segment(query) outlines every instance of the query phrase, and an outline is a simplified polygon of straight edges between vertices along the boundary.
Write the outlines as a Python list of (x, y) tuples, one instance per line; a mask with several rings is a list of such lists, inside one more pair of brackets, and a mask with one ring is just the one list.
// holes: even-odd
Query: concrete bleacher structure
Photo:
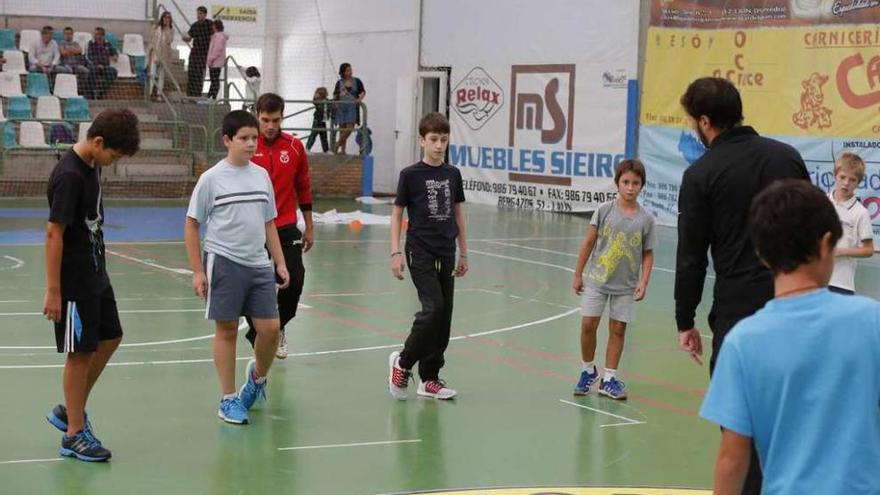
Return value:
[[(199, 174), (224, 157), (225, 153), (219, 134), (206, 135), (211, 132), (201, 127), (212, 121), (214, 126), (230, 108), (224, 105), (208, 106), (183, 98), (187, 79), (183, 61), (175, 51), (165, 83), (164, 93), (167, 99), (156, 101), (146, 99), (142, 80), (135, 77), (144, 67), (152, 26), (149, 21), (105, 20), (20, 16), (6, 16), (8, 29), (0, 29), (0, 47), (6, 41), (7, 64), (0, 73), (0, 124), (7, 148), (0, 156), (0, 196), (43, 196), (46, 182), (62, 147), (54, 147), (52, 126), (65, 126), (72, 139), (82, 139), (87, 134), (92, 118), (107, 108), (127, 107), (139, 116), (141, 135), (141, 150), (134, 157), (126, 158), (104, 171), (104, 196), (134, 198), (180, 198), (189, 196)], [(31, 87), (25, 67), (24, 54), (8, 44), (23, 29), (39, 30), (43, 25), (52, 25), (58, 33), (67, 25), (75, 30), (74, 37), (85, 49), (95, 26), (101, 26), (118, 38), (119, 63), (124, 70), (109, 89), (104, 100), (86, 100), (81, 97), (83, 80), (74, 75), (59, 74), (46, 82), (39, 75), (29, 78), (37, 87)], [(357, 196), (360, 192), (361, 159), (356, 156), (339, 157), (322, 154), (310, 155), (313, 189), (316, 195), (341, 196)], [(14, 106), (13, 116), (9, 116), (10, 104)]]

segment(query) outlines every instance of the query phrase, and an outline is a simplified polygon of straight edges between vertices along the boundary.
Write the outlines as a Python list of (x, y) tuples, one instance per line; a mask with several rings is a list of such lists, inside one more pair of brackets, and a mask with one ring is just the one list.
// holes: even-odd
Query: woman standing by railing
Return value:
[(345, 154), (346, 143), (355, 125), (360, 122), (359, 113), (359, 106), (366, 94), (364, 86), (360, 79), (353, 77), (353, 71), (350, 63), (342, 63), (339, 69), (340, 78), (337, 82), (333, 92), (334, 98), (338, 103), (335, 107), (334, 119), (340, 128), (340, 136), (335, 146), (334, 153), (340, 153)]

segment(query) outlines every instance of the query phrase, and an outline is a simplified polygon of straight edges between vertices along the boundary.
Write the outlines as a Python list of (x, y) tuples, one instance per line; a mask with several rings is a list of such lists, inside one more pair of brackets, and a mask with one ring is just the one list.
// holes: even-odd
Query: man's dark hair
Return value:
[(251, 66), (246, 69), (245, 73), (246, 77), (260, 77), (260, 73), (258, 69), (254, 66)]
[(222, 32), (224, 31), (224, 25), (222, 21), (218, 19), (213, 21), (212, 20), (215, 31)]
[(680, 99), (680, 103), (685, 110), (693, 119), (698, 120), (702, 115), (706, 115), (714, 128), (723, 131), (740, 124), (744, 118), (742, 112), (742, 102), (738, 89), (729, 81), (722, 78), (703, 77), (692, 82)]
[(94, 28), (96, 29), (94, 30), (102, 35), (106, 34), (105, 33), (105, 29), (104, 28), (99, 26), (99, 27)]
[(102, 111), (94, 120), (87, 133), (87, 139), (91, 140), (97, 137), (102, 137), (104, 148), (116, 150), (126, 156), (133, 156), (139, 150), (140, 138), (137, 116), (127, 108), (113, 108)]
[(790, 273), (802, 265), (815, 260), (819, 253), (821, 239), (827, 233), (831, 232), (831, 245), (835, 245), (842, 235), (842, 230), (839, 218), (832, 203), (823, 192), (808, 181), (800, 179), (784, 179), (773, 183), (756, 196), (751, 205), (749, 226), (750, 234), (758, 255), (773, 273)]
[(53, 27), (49, 25), (46, 25), (41, 28), (41, 34), (47, 33), (48, 32), (50, 33), (54, 31)]
[(200, 6), (197, 8), (197, 12), (202, 12), (206, 14), (208, 13), (208, 9), (204, 6)]
[(72, 27), (68, 26), (66, 27), (64, 27), (63, 32), (72, 32), (74, 31)]
[(617, 166), (614, 177), (614, 183), (618, 184), (621, 176), (627, 172), (631, 172), (640, 177), (643, 188), (646, 182), (646, 170), (644, 165), (639, 159), (628, 159), (623, 161)]
[(237, 110), (229, 112), (224, 118), (222, 125), (223, 135), (232, 139), (242, 127), (250, 127), (259, 130), (259, 123), (254, 115), (247, 111), (243, 110)]
[(449, 134), (450, 132), (450, 125), (448, 120), (443, 114), (436, 112), (431, 112), (422, 117), (419, 123), (419, 135), (424, 138), (428, 133)]
[(267, 113), (273, 113), (279, 111), (283, 113), (284, 109), (284, 101), (282, 97), (274, 93), (264, 93), (258, 97), (255, 106), (255, 111), (257, 115), (264, 112)]

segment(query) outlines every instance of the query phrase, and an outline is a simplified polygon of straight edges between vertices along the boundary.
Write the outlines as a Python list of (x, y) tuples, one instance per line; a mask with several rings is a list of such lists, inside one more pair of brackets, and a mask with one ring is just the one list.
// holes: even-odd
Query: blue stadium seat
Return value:
[(17, 147), (16, 139), (16, 135), (15, 124), (12, 122), (6, 122), (4, 128), (4, 148), (8, 149)]
[(69, 121), (91, 121), (91, 116), (88, 102), (85, 98), (79, 97), (72, 98), (68, 98), (64, 108), (63, 119)]
[(0, 29), (0, 51), (13, 50), (17, 50), (15, 39), (15, 31), (12, 29)]
[(11, 120), (27, 120), (33, 118), (33, 114), (30, 99), (26, 96), (15, 96), (7, 99), (7, 118)]
[(53, 40), (57, 42), (55, 43), (59, 43), (64, 40), (63, 39), (63, 30), (56, 30), (54, 31), (53, 32)]
[(26, 95), (32, 98), (37, 98), (43, 96), (50, 96), (51, 94), (49, 87), (49, 81), (46, 74), (39, 72), (30, 72), (27, 76), (27, 86)]
[(109, 43), (119, 52), (122, 48), (122, 43), (119, 37), (115, 33), (107, 32), (105, 34), (105, 40)]

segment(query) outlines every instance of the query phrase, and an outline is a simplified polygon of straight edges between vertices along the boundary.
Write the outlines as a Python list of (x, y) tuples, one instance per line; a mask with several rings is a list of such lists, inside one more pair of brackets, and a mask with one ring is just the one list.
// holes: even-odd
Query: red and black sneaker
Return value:
[(446, 400), (451, 399), (456, 396), (457, 392), (453, 389), (447, 387), (444, 381), (437, 379), (436, 380), (420, 381), (420, 382), (417, 392), (420, 396), (430, 397), (442, 400)]
[(388, 382), (390, 395), (395, 399), (400, 400), (408, 399), (407, 389), (409, 381), (411, 377), (411, 371), (400, 367), (398, 363), (400, 352), (396, 351), (390, 354), (389, 359), (389, 377)]

